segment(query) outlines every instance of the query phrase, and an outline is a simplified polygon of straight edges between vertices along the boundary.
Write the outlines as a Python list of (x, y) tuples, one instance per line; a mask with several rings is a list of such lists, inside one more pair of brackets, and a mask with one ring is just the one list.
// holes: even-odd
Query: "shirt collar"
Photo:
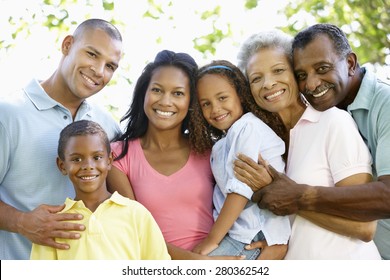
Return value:
[[(128, 202), (128, 198), (125, 197), (121, 195), (116, 191), (111, 195), (112, 196), (105, 201), (102, 203), (107, 203), (111, 202), (122, 206), (126, 205)], [(72, 199), (68, 198), (66, 198), (65, 203), (65, 208), (60, 212), (65, 212), (69, 210), (70, 209), (77, 207), (80, 208), (84, 208), (85, 206), (83, 202), (84, 201), (76, 201)]]
[(46, 110), (54, 107), (58, 105), (58, 102), (57, 102), (49, 96), (47, 94), (42, 87), (37, 79), (33, 79), (25, 88), (24, 91), (27, 96), (38, 110)]
[(365, 73), (358, 92), (354, 100), (347, 108), (348, 112), (350, 112), (357, 109), (369, 109), (373, 96), (373, 94), (366, 94), (369, 93), (373, 93), (375, 90), (376, 80), (377, 78), (373, 72), (369, 71), (365, 68), (362, 68)]
[(304, 121), (313, 122), (313, 123), (318, 122), (321, 116), (321, 112), (316, 110), (309, 104), (302, 115), (298, 122), (299, 123)]
[[(64, 106), (49, 96), (42, 87), (40, 83), (37, 79), (33, 79), (25, 88), (24, 91), (26, 95), (34, 105), (37, 109), (41, 111), (50, 109), (58, 106), (67, 110)], [(91, 107), (85, 99), (80, 107), (78, 111), (83, 115), (89, 114)]]

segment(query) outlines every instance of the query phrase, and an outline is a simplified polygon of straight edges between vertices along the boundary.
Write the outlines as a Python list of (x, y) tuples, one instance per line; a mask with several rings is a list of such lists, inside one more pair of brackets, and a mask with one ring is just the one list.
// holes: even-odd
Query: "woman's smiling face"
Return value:
[(180, 129), (185, 118), (187, 116), (190, 102), (190, 88), (189, 79), (185, 72), (178, 68), (173, 66), (163, 66), (156, 69), (153, 74), (147, 89), (144, 104), (144, 109), (149, 121), (149, 126), (152, 126), (158, 129), (170, 129), (178, 127)]
[(285, 52), (280, 48), (266, 48), (261, 49), (250, 58), (247, 65), (246, 70), (251, 89), (251, 92), (258, 106), (265, 110), (276, 113), (290, 106), (293, 102), (297, 102), (297, 96), (300, 94), (298, 88), (291, 65)]

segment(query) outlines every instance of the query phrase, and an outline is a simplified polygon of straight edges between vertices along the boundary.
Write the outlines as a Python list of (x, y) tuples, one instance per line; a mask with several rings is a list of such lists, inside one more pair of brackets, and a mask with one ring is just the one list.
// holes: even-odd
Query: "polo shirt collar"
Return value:
[[(114, 203), (118, 205), (124, 206), (124, 205), (128, 204), (128, 198), (121, 196), (116, 190), (111, 196), (110, 198), (109, 198), (105, 201), (102, 203), (106, 203), (110, 202)], [(68, 211), (68, 210), (76, 207), (81, 208), (85, 208), (85, 204), (80, 200), (81, 201), (76, 201), (72, 199), (68, 198), (66, 198), (65, 204), (65, 208), (60, 212), (64, 212)]]
[(367, 94), (375, 92), (375, 88), (377, 76), (376, 78), (375, 74), (363, 67), (364, 68), (362, 68), (365, 73), (361, 85), (357, 94), (357, 95), (354, 100), (347, 108), (348, 112), (359, 109), (369, 109), (373, 96), (372, 94)]
[[(41, 111), (50, 109), (55, 107), (58, 106), (67, 110), (63, 105), (53, 99), (46, 93), (37, 79), (33, 79), (25, 88), (24, 91), (26, 95), (34, 105), (37, 109)], [(79, 112), (82, 112), (82, 115), (87, 114), (91, 110), (90, 106), (87, 101), (83, 101), (79, 109)]]
[(316, 110), (310, 105), (309, 104), (299, 120), (298, 123), (306, 121), (315, 123), (318, 122), (321, 116), (321, 112)]
[(25, 88), (24, 92), (38, 110), (46, 110), (54, 107), (58, 105), (58, 102), (51, 98), (47, 94), (42, 87), (37, 79), (33, 79)]

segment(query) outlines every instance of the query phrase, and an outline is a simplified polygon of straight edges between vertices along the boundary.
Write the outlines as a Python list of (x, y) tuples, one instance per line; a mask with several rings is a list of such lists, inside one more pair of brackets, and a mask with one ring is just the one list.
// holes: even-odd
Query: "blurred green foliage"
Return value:
[[(225, 7), (222, 1), (216, 1), (202, 8), (192, 9), (190, 0), (184, 7), (185, 11), (177, 11), (174, 6), (179, 3), (172, 0), (49, 0), (43, 0), (27, 6), (19, 12), (6, 14), (7, 18), (0, 19), (0, 25), (6, 24), (9, 32), (0, 34), (0, 54), (5, 55), (8, 50), (14, 46), (17, 39), (26, 38), (38, 27), (53, 31), (58, 40), (81, 22), (95, 14), (103, 14), (105, 18), (117, 26), (126, 29), (126, 22), (132, 24), (131, 18), (121, 18), (117, 16), (118, 12), (119, 1), (127, 1), (133, 5), (139, 5), (142, 17), (157, 24), (161, 21), (170, 22), (173, 29), (177, 27), (175, 20), (185, 13), (193, 13), (193, 22), (188, 22), (188, 32), (193, 32), (192, 44), (194, 49), (200, 52), (206, 60), (214, 56), (225, 39), (231, 39), (232, 44), (239, 44), (240, 42), (235, 41), (233, 31), (237, 20), (244, 20), (232, 16), (225, 21), (222, 13), (228, 8), (228, 3)], [(286, 4), (280, 8), (279, 13), (285, 20), (277, 27), (293, 35), (309, 25), (320, 22), (326, 22), (335, 24), (342, 28), (347, 35), (354, 51), (358, 54), (360, 64), (369, 63), (382, 66), (390, 64), (390, 0), (283, 0)], [(249, 13), (256, 15), (264, 6), (260, 5), (263, 0), (239, 0), (242, 8)], [(123, 81), (130, 86), (133, 82), (128, 74), (131, 65), (122, 65), (124, 72), (109, 83), (116, 84), (119, 80)], [(113, 105), (112, 98), (106, 97), (105, 102), (108, 108), (114, 115), (122, 104)], [(158, 34), (154, 39), (155, 45), (162, 45), (166, 39)], [(203, 28), (196, 29), (201, 23)], [(248, 22), (249, 28), (252, 23)], [(262, 19), (267, 21), (267, 17)]]
[[(386, 61), (386, 57), (390, 57), (390, 1), (384, 0), (287, 0), (287, 5), (278, 12), (285, 15), (287, 22), (287, 26), (280, 26), (284, 31), (295, 34), (303, 28), (316, 22), (328, 22), (340, 26), (347, 35), (361, 63), (369, 62), (384, 65)], [(50, 30), (55, 30), (60, 34), (66, 32), (70, 29), (69, 22), (71, 18), (67, 8), (72, 5), (87, 5), (94, 9), (98, 6), (108, 12), (115, 10), (115, 0), (103, 0), (99, 1), (89, 0), (43, 0), (40, 5), (40, 9), (18, 16), (11, 15), (7, 21), (12, 30), (11, 39), (0, 39), (0, 48), (7, 49), (13, 46), (13, 40), (18, 36), (28, 36), (30, 28), (34, 25), (44, 25)], [(216, 26), (220, 18), (221, 8), (217, 3), (213, 9), (199, 13), (199, 20), (209, 22), (211, 33), (201, 35), (193, 39), (194, 48), (206, 56), (215, 54), (218, 44), (224, 39), (232, 36), (230, 24), (234, 25), (234, 19), (222, 30)], [(174, 5), (171, 1), (163, 2), (155, 0), (147, 0), (148, 4), (143, 16), (157, 21), (166, 11)], [(242, 5), (249, 10), (258, 8), (259, 4), (262, 0), (242, 0)], [(117, 21), (112, 13), (111, 21), (115, 24), (124, 24)], [(156, 38), (156, 43), (161, 42), (161, 38)], [(174, 21), (174, 13), (169, 18)], [(77, 22), (71, 22), (72, 25), (77, 25)]]
[(366, 63), (366, 62), (383, 64), (390, 64), (390, 1), (386, 0), (289, 0), (289, 3), (283, 11), (288, 19), (288, 26), (283, 29), (292, 34), (294, 34), (303, 28), (313, 23), (313, 21), (320, 23), (331, 23), (340, 27), (346, 34), (352, 46), (353, 50), (357, 53), (360, 63)]

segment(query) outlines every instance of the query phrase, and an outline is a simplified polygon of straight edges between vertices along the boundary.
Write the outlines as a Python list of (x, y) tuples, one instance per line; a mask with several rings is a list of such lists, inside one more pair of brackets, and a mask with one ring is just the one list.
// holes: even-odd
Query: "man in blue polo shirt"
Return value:
[(82, 219), (82, 215), (72, 214), (55, 214), (64, 208), (63, 202), (66, 197), (74, 198), (74, 190), (70, 181), (57, 170), (56, 164), (57, 146), (60, 132), (65, 126), (74, 121), (84, 119), (96, 121), (104, 128), (111, 139), (121, 132), (119, 126), (107, 112), (85, 100), (103, 89), (111, 79), (118, 65), (122, 55), (122, 37), (117, 28), (107, 21), (99, 19), (91, 19), (85, 21), (78, 26), (73, 34), (65, 37), (61, 45), (62, 56), (58, 68), (47, 80), (41, 81), (34, 79), (18, 94), (6, 101), (0, 103), (0, 259), (29, 259), (32, 242), (61, 249), (68, 249), (68, 244), (55, 243), (55, 238), (65, 238), (76, 239), (80, 237), (80, 231), (84, 230), (84, 226), (73, 221)]

